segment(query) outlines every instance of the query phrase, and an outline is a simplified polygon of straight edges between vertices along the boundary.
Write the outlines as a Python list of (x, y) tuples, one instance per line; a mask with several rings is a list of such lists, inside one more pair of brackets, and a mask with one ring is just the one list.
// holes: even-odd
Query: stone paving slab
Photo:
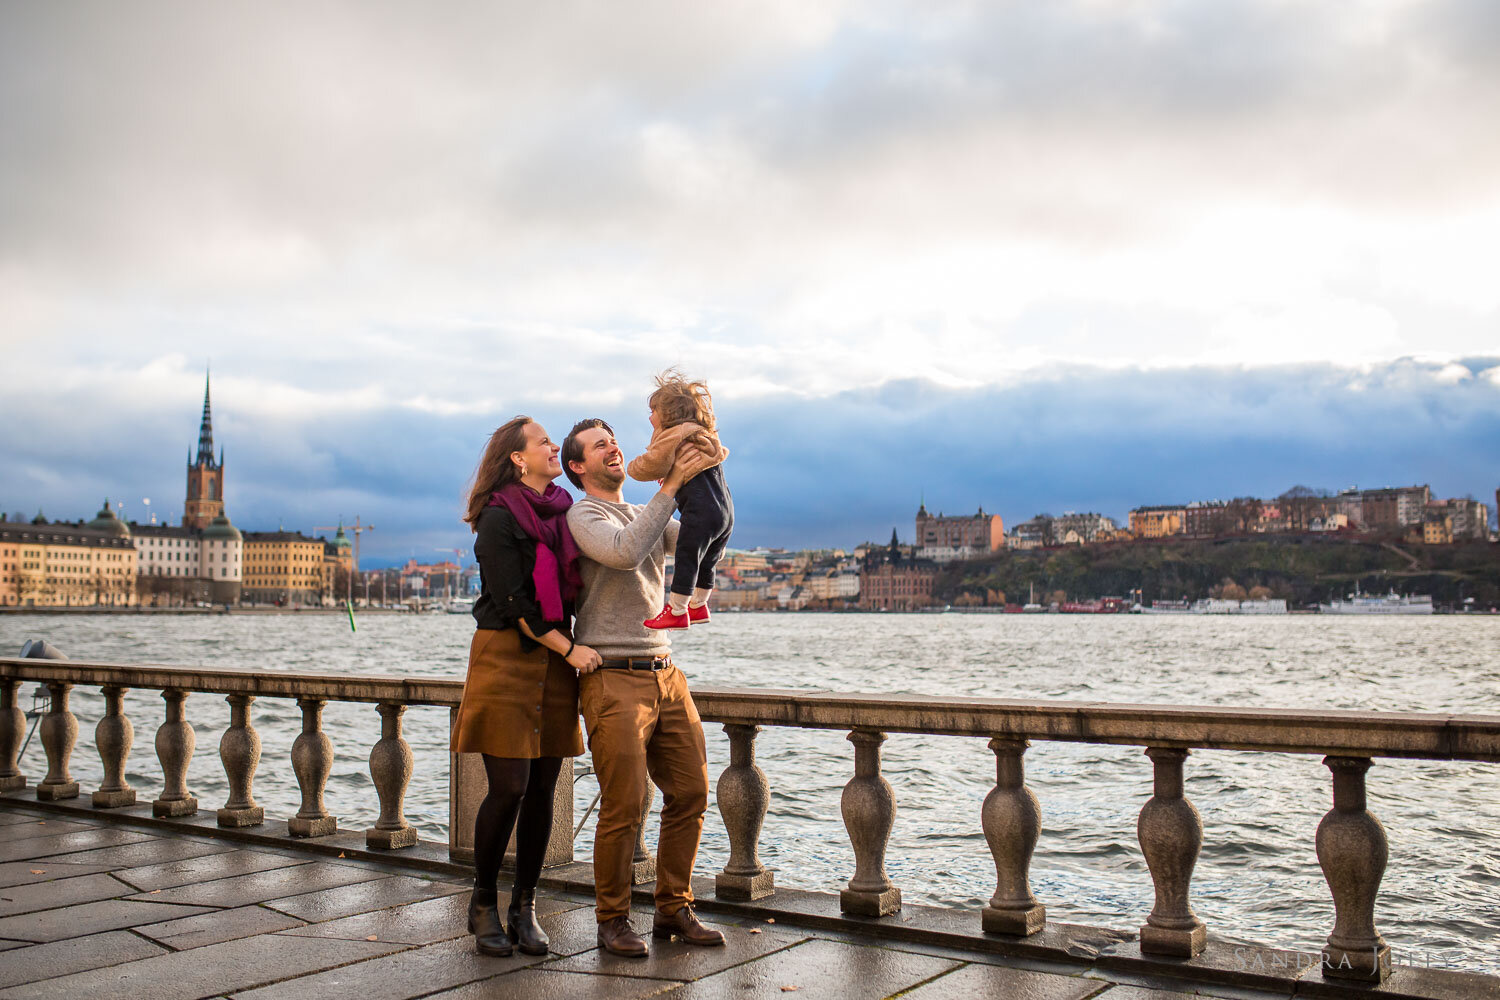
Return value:
[(149, 898), (160, 903), (177, 903), (226, 907), (242, 906), (302, 893), (312, 892), (352, 883), (377, 880), (383, 877), (383, 873), (362, 867), (318, 861), (292, 868), (280, 868), (238, 876), (185, 885), (151, 894), (139, 894), (126, 898), (141, 899)]
[(115, 930), (84, 937), (30, 946), (8, 954), (0, 964), (0, 988), (4, 988), (127, 962), (167, 953), (167, 949), (158, 946), (126, 930)]
[(32, 821), (41, 817), (34, 813), (24, 812), (3, 804), (5, 800), (0, 797), (0, 827)]
[[(465, 937), (409, 950), (257, 989), (235, 994), (235, 1000), (308, 1000), (312, 998), (357, 998), (361, 1000), (404, 1000), (547, 961), (547, 956), (525, 956), (518, 952), (507, 958), (481, 956), (474, 949), (472, 938)], [(343, 943), (328, 939), (310, 939), (286, 935), (271, 936), (323, 945)]]
[(326, 890), (265, 901), (262, 905), (310, 922), (324, 921), (431, 898), (459, 894), (465, 891), (449, 884), (408, 876), (391, 876)]
[[(1111, 986), (1108, 981), (1047, 973), (979, 963), (974, 963), (952, 970), (903, 995), (901, 1000), (989, 1000), (1002, 996), (1008, 1000), (1084, 1000)], [(1163, 997), (1151, 1000), (1167, 1000)]]
[[(673, 985), (655, 980), (553, 971), (549, 969), (524, 969), (498, 978), (485, 980), (433, 995), (448, 1000), (492, 1000), (496, 998), (524, 997), (528, 1000), (633, 1000), (637, 998), (660, 995), (669, 1000), (679, 995)], [(748, 1000), (761, 995), (744, 994)], [(776, 997), (788, 996), (777, 992)]]
[(107, 872), (70, 878), (65, 878), (0, 889), (0, 917), (56, 908), (89, 901), (115, 898), (130, 890)]
[(124, 869), (115, 872), (116, 877), (141, 891), (170, 888), (194, 882), (202, 882), (279, 868), (289, 868), (310, 863), (313, 859), (307, 856), (295, 857), (250, 850), (237, 850)]
[(225, 910), (215, 910), (139, 928), (138, 933), (178, 951), (299, 927), (303, 924), (299, 919), (259, 906), (253, 905)]
[(794, 932), (775, 932), (758, 928), (710, 923), (725, 933), (726, 943), (721, 947), (694, 946), (678, 940), (658, 940), (650, 937), (650, 922), (637, 917), (631, 922), (639, 934), (647, 938), (651, 953), (645, 958), (629, 958), (614, 955), (597, 948), (551, 963), (548, 968), (561, 971), (685, 981), (702, 978), (729, 968), (793, 946), (807, 939), (807, 935)]
[(53, 881), (111, 870), (113, 866), (63, 863), (53, 859), (45, 861), (23, 861), (0, 864), (0, 890), (40, 882)]
[(667, 995), (673, 1000), (694, 1000), (704, 998), (780, 996), (784, 987), (794, 986), (797, 1000), (882, 1000), (959, 967), (960, 962), (867, 946), (813, 939), (759, 959), (690, 983)]
[(204, 907), (109, 899), (14, 916), (0, 919), (0, 937), (38, 942), (56, 941), (111, 930), (135, 927), (205, 912)]
[(1197, 1000), (1205, 995), (1197, 992), (1191, 993), (1147, 988), (1129, 985), (1111, 985), (1101, 980), (1097, 985), (1109, 987), (1104, 991), (1098, 994), (1095, 1000)]
[(3, 832), (6, 843), (39, 837), (54, 836), (82, 831), (101, 829), (97, 825), (55, 818), (39, 817), (33, 816), (24, 822), (13, 824)]
[(191, 839), (148, 838), (128, 842), (118, 846), (106, 846), (55, 856), (57, 862), (99, 864), (119, 868), (138, 867), (233, 851), (236, 846), (230, 843)]
[[(401, 946), (378, 943), (304, 939), (270, 934), (153, 957), (51, 979), (0, 991), (0, 1000), (97, 997), (119, 998), (138, 997), (154, 1000), (193, 1000), (217, 996), (290, 977), (296, 977), (390, 952)], [(316, 993), (301, 993), (301, 997), (313, 997)]]
[(150, 835), (133, 830), (121, 828), (90, 828), (72, 832), (14, 841), (7, 839), (0, 843), (0, 862), (4, 862), (66, 854), (97, 848), (136, 843), (154, 839)]
[(453, 894), (387, 908), (357, 915), (298, 927), (285, 932), (297, 936), (340, 938), (348, 940), (361, 940), (372, 936), (381, 941), (418, 945), (432, 944), (468, 934), (466, 927), (468, 895), (460, 892)]

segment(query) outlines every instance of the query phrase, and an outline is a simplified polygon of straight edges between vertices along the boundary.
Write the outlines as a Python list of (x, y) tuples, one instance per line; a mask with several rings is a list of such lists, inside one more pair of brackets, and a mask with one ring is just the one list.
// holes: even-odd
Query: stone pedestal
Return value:
[(0, 792), (14, 791), (26, 787), (27, 780), (18, 767), (18, 754), (24, 739), (26, 724), (25, 713), (17, 704), (17, 692), (20, 682), (12, 678), (0, 678)]
[(887, 738), (883, 732), (856, 730), (847, 737), (856, 747), (855, 775), (845, 787), (841, 799), (841, 813), (855, 854), (856, 872), (840, 895), (841, 910), (848, 915), (879, 917), (898, 912), (901, 906), (901, 891), (890, 882), (885, 870), (885, 853), (896, 810), (893, 790), (880, 772), (880, 747)]
[(1140, 932), (1140, 950), (1145, 953), (1187, 958), (1201, 954), (1206, 944), (1206, 927), (1189, 905), (1189, 884), (1202, 844), (1202, 823), (1197, 809), (1184, 796), (1183, 764), (1189, 753), (1187, 749), (1149, 747), (1145, 752), (1154, 763), (1154, 793), (1143, 808), (1138, 821), (1138, 838), (1155, 886), (1155, 904)]
[(196, 745), (196, 734), (190, 723), (186, 720), (184, 704), (187, 692), (169, 689), (162, 692), (166, 710), (165, 720), (156, 733), (155, 747), (164, 776), (164, 788), (161, 796), (153, 802), (153, 815), (157, 817), (179, 817), (196, 815), (199, 803), (186, 787), (186, 773)]
[(772, 895), (774, 891), (774, 874), (762, 864), (758, 855), (758, 843), (769, 802), (769, 788), (764, 772), (755, 764), (755, 739), (761, 727), (750, 725), (726, 724), (725, 730), (730, 742), (731, 760), (717, 782), (717, 803), (724, 821), (730, 844), (730, 856), (724, 868), (716, 877), (716, 896), (728, 900), (750, 901)]
[(1039, 932), (1046, 924), (1046, 909), (1033, 895), (1029, 881), (1029, 866), (1040, 833), (1041, 815), (1038, 800), (1024, 782), (1024, 754), (1029, 744), (1025, 739), (995, 738), (987, 745), (996, 754), (997, 781), (982, 806), (982, 825), (996, 868), (996, 891), (982, 913), (981, 924), (985, 932), (1024, 936)]
[(261, 739), (250, 721), (249, 708), (255, 697), (247, 694), (232, 694), (225, 698), (231, 708), (231, 723), (221, 737), (220, 754), (230, 788), (229, 796), (224, 806), (216, 811), (217, 826), (228, 828), (242, 828), (260, 825), (264, 823), (264, 809), (255, 803), (253, 796), (253, 780), (261, 754)]
[(1388, 859), (1388, 841), (1382, 825), (1366, 808), (1366, 773), (1373, 763), (1369, 758), (1329, 756), (1323, 761), (1333, 774), (1333, 807), (1321, 821), (1316, 834), (1317, 857), (1335, 902), (1335, 926), (1322, 953), (1323, 961), (1321, 971), (1324, 978), (1382, 983), (1391, 975), (1391, 950), (1374, 925), (1374, 904)]
[(106, 713), (96, 726), (96, 745), (104, 769), (104, 779), (99, 790), (92, 794), (92, 806), (103, 809), (125, 807), (136, 803), (136, 791), (124, 778), (125, 765), (133, 742), (133, 725), (123, 713), (123, 687), (105, 686), (102, 691), (106, 701)]
[(78, 797), (80, 788), (70, 774), (70, 757), (77, 740), (78, 724), (68, 705), (71, 684), (50, 681), (47, 685), (51, 695), (50, 711), (40, 720), (39, 733), (48, 762), (48, 770), (46, 776), (36, 789), (36, 798), (43, 801), (59, 801)]

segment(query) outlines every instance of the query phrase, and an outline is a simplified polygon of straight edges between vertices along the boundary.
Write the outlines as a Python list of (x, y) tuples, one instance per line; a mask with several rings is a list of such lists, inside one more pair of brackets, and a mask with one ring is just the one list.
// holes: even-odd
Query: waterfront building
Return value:
[(1210, 538), (1219, 536), (1225, 533), (1228, 526), (1226, 504), (1220, 500), (1190, 502), (1182, 509), (1181, 534), (1193, 538)]
[(1432, 500), (1430, 488), (1426, 485), (1416, 485), (1408, 487), (1358, 490), (1354, 489), (1342, 491), (1337, 496), (1341, 511), (1366, 530), (1381, 531), (1398, 531), (1413, 526), (1420, 526), (1424, 521), (1427, 505)]
[(910, 557), (904, 552), (893, 531), (891, 544), (883, 549), (874, 549), (866, 555), (860, 574), (859, 607), (872, 610), (909, 611), (932, 606), (932, 591), (938, 565), (934, 561)]
[(130, 524), (138, 556), (138, 589), (143, 604), (166, 605), (205, 601), (217, 604), (235, 603), (240, 600), (243, 580), (244, 552), (242, 534), (221, 510), (202, 530), (182, 525)]
[(60, 606), (128, 606), (136, 603), (136, 553), (127, 527), (117, 519), (107, 503), (91, 523), (0, 523), (0, 605), (27, 607)]
[(245, 600), (254, 603), (320, 604), (323, 596), (323, 539), (306, 536), (299, 532), (280, 530), (271, 532), (243, 532), (243, 576), (242, 593)]
[(1185, 520), (1185, 507), (1181, 505), (1169, 505), (1167, 506), (1145, 506), (1132, 509), (1129, 514), (1131, 532), (1138, 538), (1152, 539), (1182, 534)]
[(217, 517), (224, 513), (224, 464), (222, 448), (217, 462), (214, 457), (209, 382), (206, 375), (204, 401), (196, 457), (190, 451), (187, 467), (187, 485), (184, 509), (183, 526), (203, 530)]
[(355, 568), (352, 550), (352, 544), (340, 521), (333, 539), (324, 542), (321, 570), (321, 584), (325, 603), (335, 603), (351, 599)]
[(929, 514), (923, 502), (915, 516), (915, 542), (919, 557), (939, 563), (976, 557), (1000, 549), (1005, 543), (1003, 520), (999, 515), (986, 515), (981, 506), (976, 514), (967, 516), (945, 516), (940, 512), (936, 515)]

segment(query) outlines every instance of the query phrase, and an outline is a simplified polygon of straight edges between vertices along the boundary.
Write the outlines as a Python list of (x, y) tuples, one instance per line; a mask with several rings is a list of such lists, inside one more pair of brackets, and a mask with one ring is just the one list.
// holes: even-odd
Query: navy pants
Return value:
[(733, 527), (733, 502), (720, 465), (696, 475), (680, 488), (676, 500), (681, 519), (675, 553), (675, 565), (670, 589), (672, 593), (690, 596), (695, 588), (713, 589), (716, 564), (723, 555)]

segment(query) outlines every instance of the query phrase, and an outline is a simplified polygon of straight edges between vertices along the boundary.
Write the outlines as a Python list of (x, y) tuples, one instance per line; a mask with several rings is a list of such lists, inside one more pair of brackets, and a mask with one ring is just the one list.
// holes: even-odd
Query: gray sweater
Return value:
[(669, 632), (646, 629), (642, 623), (659, 612), (664, 604), (664, 560), (668, 545), (675, 548), (679, 524), (671, 518), (676, 501), (659, 493), (645, 505), (616, 503), (585, 495), (570, 508), (567, 515), (568, 526), (583, 556), (580, 562), (582, 590), (575, 604), (575, 640), (608, 658), (665, 656), (671, 652)]

